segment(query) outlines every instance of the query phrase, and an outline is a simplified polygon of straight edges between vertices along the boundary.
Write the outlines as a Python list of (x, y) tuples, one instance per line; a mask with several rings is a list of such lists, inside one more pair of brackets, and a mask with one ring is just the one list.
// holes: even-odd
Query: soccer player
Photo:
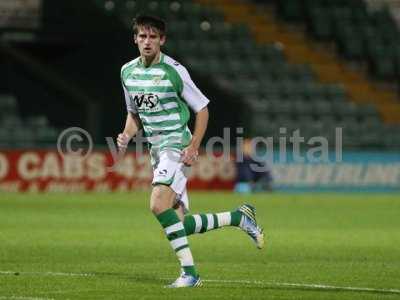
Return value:
[[(264, 243), (264, 237), (262, 229), (256, 223), (254, 206), (244, 205), (233, 211), (211, 214), (184, 215), (188, 212), (188, 198), (186, 189), (187, 177), (187, 169), (196, 161), (200, 144), (206, 130), (209, 115), (207, 106), (209, 101), (193, 82), (186, 68), (159, 50), (166, 43), (166, 26), (164, 21), (154, 16), (139, 15), (135, 20), (133, 25), (134, 41), (140, 51), (140, 56), (124, 65), (121, 70), (121, 78), (127, 109), (127, 116), (124, 131), (117, 136), (117, 141), (120, 151), (124, 152), (131, 138), (142, 128), (150, 146), (150, 153), (153, 170), (152, 190), (150, 201), (151, 210), (165, 231), (166, 236), (175, 252), (181, 266), (181, 275), (168, 287), (195, 287), (201, 285), (201, 281), (196, 269), (188, 241), (187, 236), (196, 233), (201, 233), (225, 226), (237, 226), (246, 232), (254, 241), (258, 248), (262, 248)], [(187, 125), (189, 118), (189, 106), (196, 114), (193, 136)]]

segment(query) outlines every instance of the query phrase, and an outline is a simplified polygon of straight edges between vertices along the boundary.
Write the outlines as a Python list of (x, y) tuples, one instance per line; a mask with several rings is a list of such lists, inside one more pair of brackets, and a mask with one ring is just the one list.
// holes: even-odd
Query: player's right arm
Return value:
[(139, 131), (141, 124), (138, 115), (131, 112), (128, 112), (123, 132), (118, 135), (117, 139), (117, 143), (120, 150), (125, 149), (126, 149), (129, 142), (132, 138)]
[(124, 83), (121, 79), (127, 111), (127, 116), (123, 132), (118, 135), (117, 140), (118, 147), (121, 152), (125, 152), (129, 142), (137, 133), (141, 127), (141, 122), (136, 109), (135, 105), (130, 96), (130, 95)]

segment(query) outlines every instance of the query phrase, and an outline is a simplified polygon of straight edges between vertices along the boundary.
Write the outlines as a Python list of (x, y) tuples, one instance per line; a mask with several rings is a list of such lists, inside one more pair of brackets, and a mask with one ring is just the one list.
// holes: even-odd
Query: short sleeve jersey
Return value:
[(167, 55), (160, 53), (160, 62), (152, 65), (146, 68), (142, 63), (140, 56), (124, 65), (121, 70), (121, 78), (127, 109), (130, 112), (138, 115), (143, 125), (144, 133), (150, 144), (151, 148), (156, 148), (160, 150), (164, 148), (174, 148), (181, 149), (185, 147), (190, 143), (191, 137), (191, 133), (187, 125), (190, 115), (188, 105), (193, 111), (198, 112), (205, 107), (210, 102), (197, 87), (193, 82), (186, 68)]

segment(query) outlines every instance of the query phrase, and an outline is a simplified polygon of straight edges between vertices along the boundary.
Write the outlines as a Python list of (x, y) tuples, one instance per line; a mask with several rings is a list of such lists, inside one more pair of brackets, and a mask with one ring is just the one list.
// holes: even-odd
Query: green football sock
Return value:
[(163, 212), (156, 216), (158, 220), (164, 229), (165, 233), (180, 262), (182, 268), (185, 273), (193, 276), (197, 276), (197, 273), (195, 269), (192, 254), (188, 242), (185, 229), (183, 224), (178, 217), (175, 211), (171, 208)]
[(212, 214), (213, 213), (205, 214), (199, 214), (189, 215), (185, 216), (184, 223), (185, 230), (187, 236), (196, 233), (201, 233), (226, 226), (239, 226), (243, 214), (239, 211), (233, 211), (231, 212), (227, 212)]

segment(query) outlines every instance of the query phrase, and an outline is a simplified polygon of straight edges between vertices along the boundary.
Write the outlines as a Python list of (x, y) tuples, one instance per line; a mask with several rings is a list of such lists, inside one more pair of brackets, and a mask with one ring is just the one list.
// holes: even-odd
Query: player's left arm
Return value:
[(196, 113), (195, 124), (194, 132), (190, 144), (183, 151), (182, 162), (188, 165), (193, 164), (196, 160), (198, 156), (198, 150), (207, 128), (209, 116), (208, 108), (206, 106)]
[(186, 101), (189, 106), (196, 114), (195, 122), (195, 126), (192, 138), (190, 143), (184, 150), (183, 148), (182, 162), (188, 165), (192, 165), (197, 159), (198, 155), (198, 150), (207, 128), (209, 116), (208, 108), (207, 107), (209, 100), (198, 88), (194, 83), (191, 78), (189, 74), (185, 68), (181, 67), (180, 70), (180, 74), (182, 81), (182, 90), (181, 94), (182, 98)]

